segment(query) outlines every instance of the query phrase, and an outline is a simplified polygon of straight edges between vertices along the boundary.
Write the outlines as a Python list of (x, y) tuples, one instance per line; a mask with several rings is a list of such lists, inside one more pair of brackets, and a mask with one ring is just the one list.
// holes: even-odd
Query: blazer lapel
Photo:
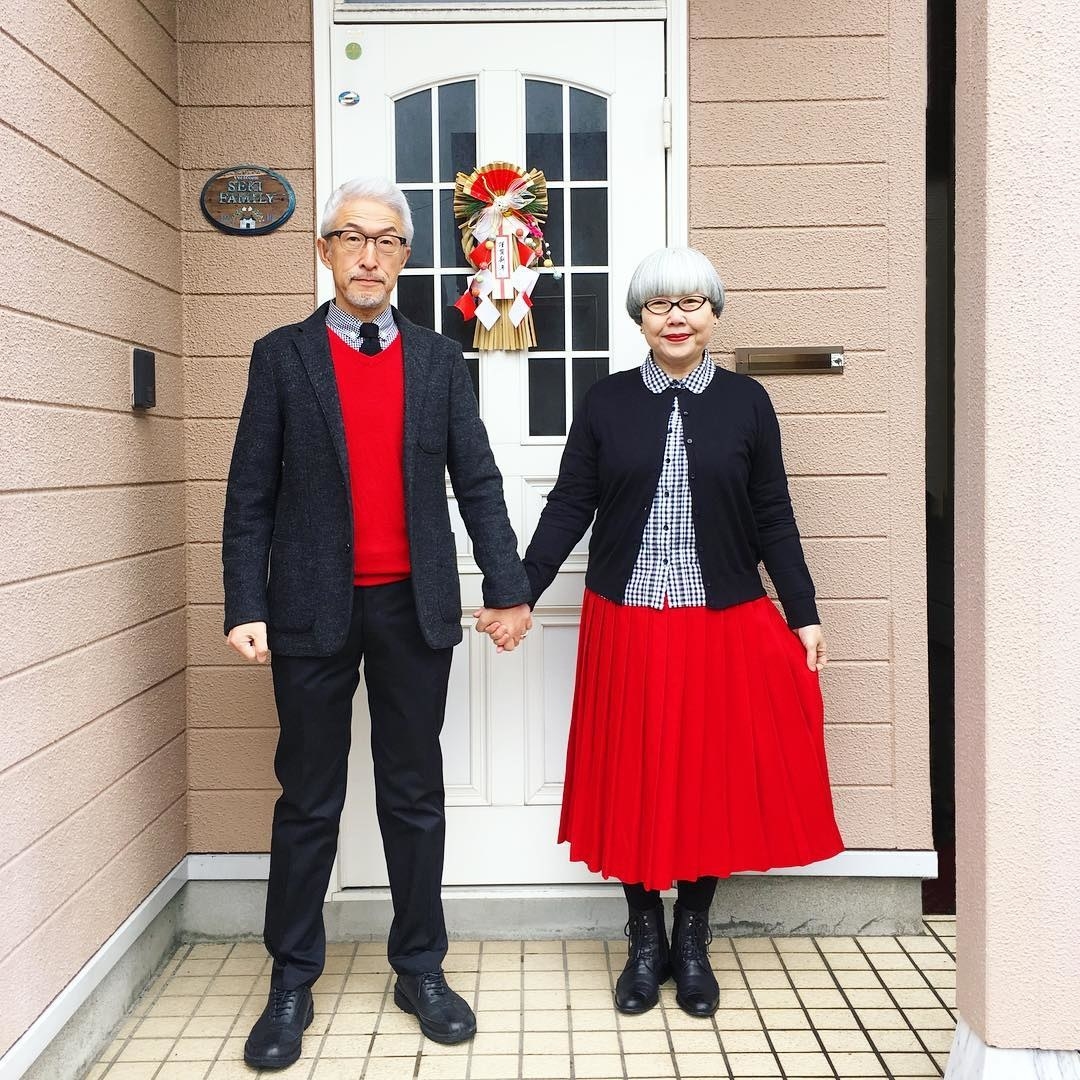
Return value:
[(347, 479), (349, 474), (347, 449), (339, 394), (328, 342), (326, 323), (327, 303), (318, 308), (309, 318), (296, 325), (296, 346), (314, 389), (327, 423), (343, 474)]
[(407, 493), (411, 489), (413, 459), (411, 450), (416, 445), (424, 402), (429, 385), (431, 354), (430, 343), (417, 327), (394, 308), (393, 312), (402, 340), (404, 367), (405, 406), (404, 421), (404, 452), (403, 456), (405, 488)]

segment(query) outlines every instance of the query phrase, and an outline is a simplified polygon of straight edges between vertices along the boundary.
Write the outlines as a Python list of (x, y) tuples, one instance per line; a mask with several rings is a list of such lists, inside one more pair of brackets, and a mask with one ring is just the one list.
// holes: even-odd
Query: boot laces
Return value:
[(707, 914), (695, 912), (683, 912), (678, 941), (680, 957), (684, 959), (691, 959), (708, 952), (708, 947), (714, 938), (708, 922)]
[(275, 1021), (281, 1021), (290, 1011), (294, 1010), (300, 993), (299, 989), (286, 990), (281, 988), (274, 988), (271, 997), (271, 1018)]
[(656, 962), (659, 943), (659, 934), (651, 935), (645, 932), (647, 925), (647, 913), (636, 913), (630, 917), (624, 929), (624, 934), (629, 940), (629, 954), (631, 958), (643, 961), (651, 966)]
[(441, 971), (422, 974), (419, 978), (418, 988), (421, 992), (425, 991), (432, 997), (436, 999), (445, 998), (449, 992), (449, 988)]

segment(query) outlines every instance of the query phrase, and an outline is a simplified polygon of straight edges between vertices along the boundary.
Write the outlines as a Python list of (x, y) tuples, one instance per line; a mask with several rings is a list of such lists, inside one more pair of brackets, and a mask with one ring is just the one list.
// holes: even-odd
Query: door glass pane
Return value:
[(466, 322), (461, 313), (454, 305), (466, 290), (468, 282), (468, 276), (441, 276), (442, 333), (457, 342), (465, 352), (473, 349), (473, 341), (476, 324), (474, 320)]
[(448, 189), (440, 192), (440, 264), (445, 267), (468, 266), (461, 244), (461, 233), (453, 213), (454, 190)]
[(607, 178), (607, 117), (606, 98), (571, 87), (570, 95), (570, 175), (572, 180), (601, 180)]
[(431, 90), (425, 90), (395, 101), (395, 174), (397, 183), (432, 182), (432, 153)]
[(457, 172), (469, 172), (476, 164), (476, 122), (475, 83), (470, 80), (440, 86), (438, 103), (439, 121), (439, 179), (444, 182), (454, 182)]
[(431, 329), (435, 329), (433, 294), (433, 278), (429, 275), (417, 275), (407, 276), (403, 274), (397, 281), (397, 305), (406, 318), (420, 325)]
[(432, 194), (430, 190), (409, 190), (404, 193), (412, 213), (414, 232), (408, 264), (413, 267), (431, 267), (433, 263), (433, 243)]
[(555, 266), (562, 266), (565, 258), (564, 241), (564, 190), (560, 188), (548, 188), (548, 215), (543, 228), (544, 239), (550, 246), (551, 258)]
[(574, 357), (572, 361), (573, 397), (573, 407), (575, 414), (580, 406), (586, 392), (595, 382), (608, 374), (608, 357)]
[(526, 169), (540, 168), (549, 182), (563, 179), (563, 85), (526, 79)]
[(608, 204), (607, 190), (603, 188), (581, 188), (571, 190), (571, 260), (574, 265), (603, 266), (608, 262)]
[(576, 350), (603, 351), (608, 350), (608, 302), (607, 285), (608, 277), (606, 273), (574, 273), (572, 284), (572, 348)]
[(565, 359), (561, 357), (544, 357), (530, 356), (528, 363), (530, 436), (563, 435), (566, 431), (565, 380)]
[(540, 275), (531, 295), (533, 302), (532, 312), (536, 331), (538, 351), (561, 351), (565, 346), (565, 325), (564, 310), (565, 280), (556, 281), (551, 273), (547, 272)]

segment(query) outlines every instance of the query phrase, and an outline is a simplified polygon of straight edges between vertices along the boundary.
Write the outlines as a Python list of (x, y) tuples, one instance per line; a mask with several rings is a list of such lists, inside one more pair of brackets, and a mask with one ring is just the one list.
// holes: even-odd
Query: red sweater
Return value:
[(348, 455), (353, 514), (354, 584), (366, 586), (383, 584), (408, 578), (411, 568), (405, 516), (403, 466), (404, 382), (403, 354), (400, 334), (384, 351), (370, 357), (346, 344), (335, 332), (327, 330), (341, 405)]

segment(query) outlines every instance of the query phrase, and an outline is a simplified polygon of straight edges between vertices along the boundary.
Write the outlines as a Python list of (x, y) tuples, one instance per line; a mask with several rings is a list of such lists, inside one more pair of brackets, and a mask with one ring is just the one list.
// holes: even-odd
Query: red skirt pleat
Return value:
[(806, 668), (804, 648), (767, 597), (718, 611), (702, 607), (654, 609), (617, 604), (585, 591), (559, 838), (570, 844), (570, 858), (605, 876), (666, 890), (673, 881), (808, 864), (836, 854), (844, 849), (833, 812), (824, 744), (823, 707), (817, 673)]

